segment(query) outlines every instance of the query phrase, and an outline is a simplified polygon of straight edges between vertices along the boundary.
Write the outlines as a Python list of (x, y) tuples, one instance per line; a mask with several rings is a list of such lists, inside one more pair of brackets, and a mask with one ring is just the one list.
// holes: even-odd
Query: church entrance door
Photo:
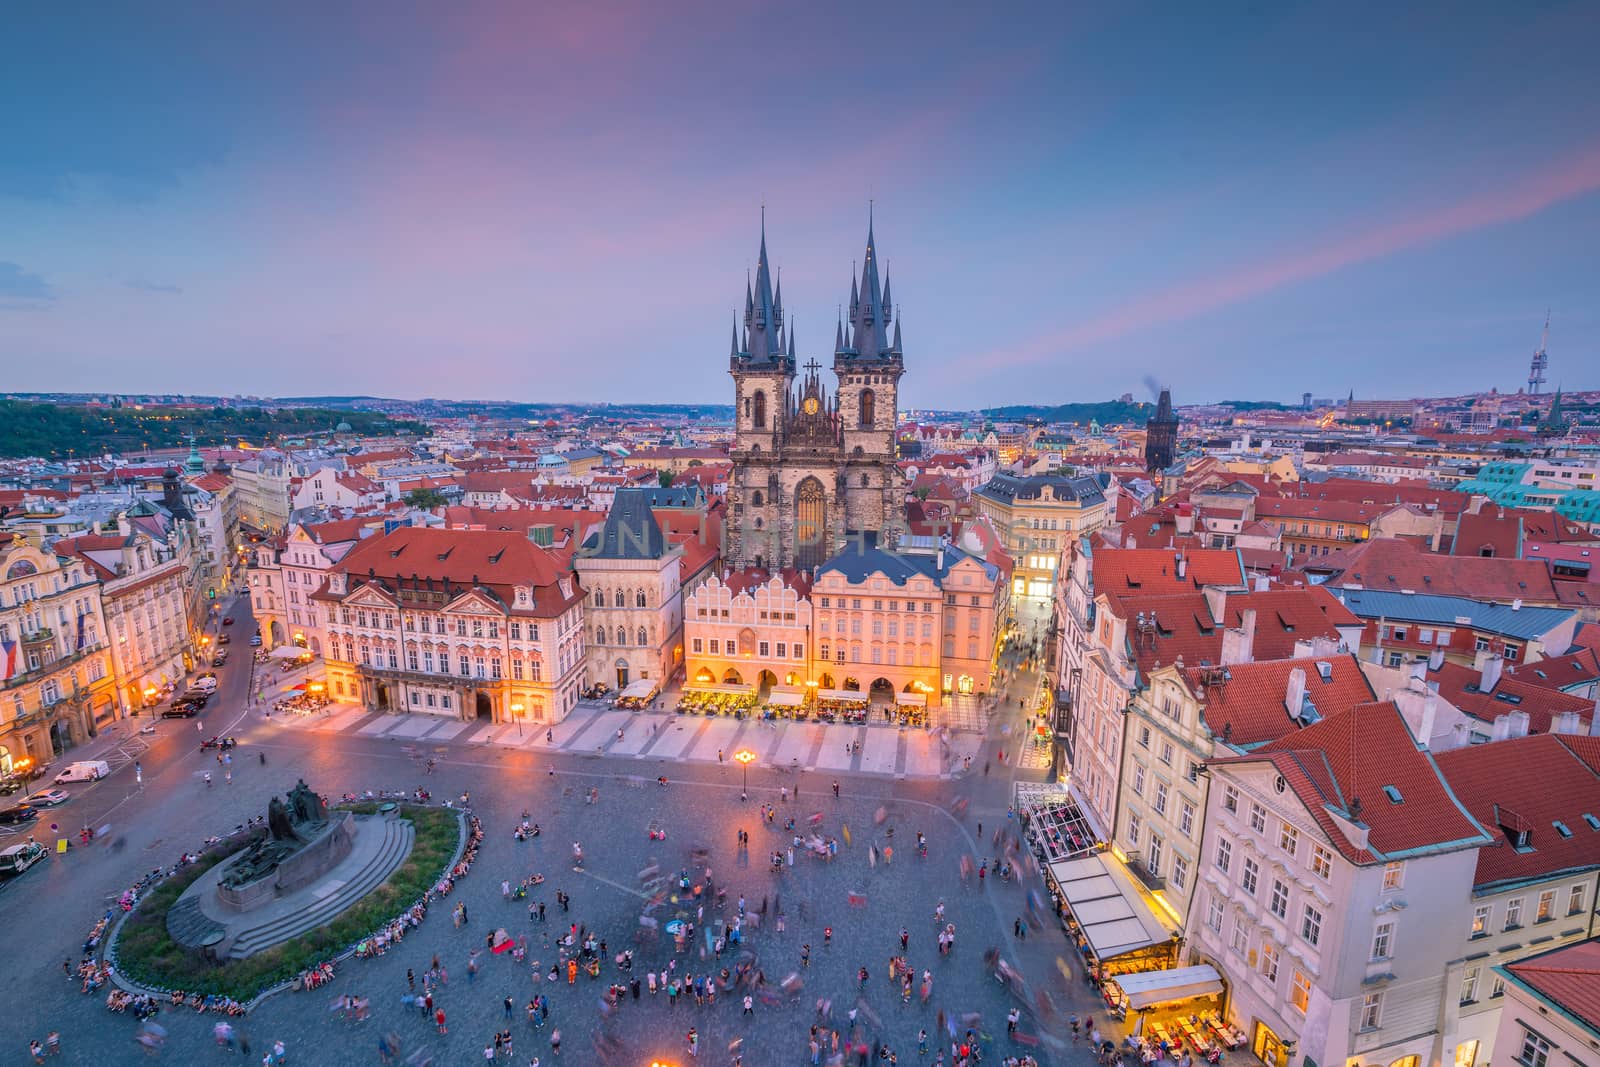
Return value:
[(808, 477), (796, 488), (795, 503), (796, 514), (794, 566), (801, 569), (815, 569), (826, 561), (826, 508), (824, 491), (821, 483), (814, 477)]

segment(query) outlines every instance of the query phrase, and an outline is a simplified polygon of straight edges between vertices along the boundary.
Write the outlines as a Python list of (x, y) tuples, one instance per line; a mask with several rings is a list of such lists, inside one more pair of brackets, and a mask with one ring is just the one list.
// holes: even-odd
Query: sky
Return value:
[(1548, 309), (1551, 387), (1600, 389), (1600, 8), (1591, 3), (1310, 4), (576, 3), (287, 2), (279, 4), (32, 5), (9, 12), (0, 52), (0, 391), (178, 392), (257, 395), (359, 394), (538, 401), (731, 402), (727, 336), (756, 257), (762, 216), (802, 358), (830, 362), (836, 315), (864, 251), (869, 209), (904, 327), (902, 407), (947, 408), (1097, 400), (1167, 384), (1178, 401), (1419, 396), (1522, 387)]

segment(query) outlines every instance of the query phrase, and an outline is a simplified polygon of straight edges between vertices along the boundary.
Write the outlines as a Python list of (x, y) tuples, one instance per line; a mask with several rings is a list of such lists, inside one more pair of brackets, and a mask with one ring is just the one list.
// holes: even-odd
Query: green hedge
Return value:
[[(172, 940), (166, 927), (166, 913), (188, 887), (206, 871), (238, 850), (209, 854), (152, 890), (126, 919), (116, 939), (116, 960), (120, 973), (139, 984), (160, 989), (224, 995), (242, 1002), (348, 949), (417, 901), (445, 872), (463, 838), (457, 810), (402, 804), (400, 814), (414, 823), (414, 845), (408, 857), (387, 880), (334, 919), (295, 938), (241, 960), (212, 963), (195, 951)], [(376, 803), (345, 806), (360, 815), (376, 812)]]

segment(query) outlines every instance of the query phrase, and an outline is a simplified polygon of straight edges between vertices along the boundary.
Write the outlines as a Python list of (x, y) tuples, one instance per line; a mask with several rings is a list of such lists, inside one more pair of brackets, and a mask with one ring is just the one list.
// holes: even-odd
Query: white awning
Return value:
[(649, 679), (641, 679), (632, 682), (619, 694), (619, 698), (646, 699), (652, 697), (658, 689), (655, 682)]
[(925, 694), (917, 693), (897, 693), (895, 700), (896, 704), (906, 706), (925, 707), (927, 702), (927, 698)]
[(281, 645), (269, 652), (270, 658), (285, 659), (292, 659), (312, 655), (308, 649), (293, 645)]
[(755, 695), (755, 686), (749, 685), (730, 684), (697, 684), (684, 687), (684, 693), (698, 695), (725, 695), (744, 696)]
[(1177, 934), (1176, 925), (1162, 920), (1153, 904), (1122, 865), (1106, 853), (1054, 862), (1047, 867), (1099, 961), (1168, 942)]
[(1107, 979), (1121, 989), (1128, 999), (1128, 1007), (1136, 1010), (1160, 1004), (1222, 993), (1223, 988), (1219, 973), (1209, 965), (1195, 966), (1120, 975)]
[(865, 703), (870, 701), (870, 694), (856, 690), (821, 690), (818, 694), (819, 699), (840, 702), (860, 702)]
[(772, 706), (791, 707), (800, 707), (804, 701), (804, 694), (797, 690), (787, 690), (775, 689), (768, 694), (767, 703)]

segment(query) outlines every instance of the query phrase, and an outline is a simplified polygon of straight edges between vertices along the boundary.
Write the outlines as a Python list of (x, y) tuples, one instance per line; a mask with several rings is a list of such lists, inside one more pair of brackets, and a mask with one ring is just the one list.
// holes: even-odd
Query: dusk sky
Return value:
[(874, 200), (879, 252), (904, 317), (905, 405), (951, 408), (1144, 396), (1147, 375), (1172, 387), (1179, 403), (1229, 398), (1386, 397), (1519, 388), (1548, 306), (1552, 386), (1600, 389), (1600, 7), (1592, 3), (1167, 5), (419, 3), (26, 5), (9, 11), (0, 49), (0, 390), (389, 395), (560, 401), (729, 401), (728, 334), (758, 247), (761, 206), (802, 357), (830, 361), (837, 305), (846, 299)]

